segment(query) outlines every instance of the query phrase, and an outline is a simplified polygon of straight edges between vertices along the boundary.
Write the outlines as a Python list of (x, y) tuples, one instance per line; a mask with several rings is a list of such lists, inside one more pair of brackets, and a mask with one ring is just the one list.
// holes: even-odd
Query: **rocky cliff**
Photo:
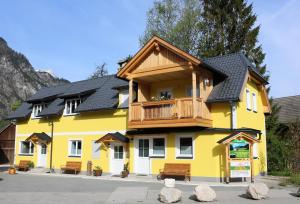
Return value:
[(11, 105), (14, 104), (17, 100), (24, 101), (33, 94), (39, 89), (44, 86), (59, 85), (57, 84), (70, 83), (67, 80), (56, 77), (50, 73), (45, 71), (35, 71), (34, 69), (26, 57), (22, 54), (15, 51), (7, 45), (7, 43), (4, 39), (0, 37), (0, 119), (6, 116), (11, 110)]

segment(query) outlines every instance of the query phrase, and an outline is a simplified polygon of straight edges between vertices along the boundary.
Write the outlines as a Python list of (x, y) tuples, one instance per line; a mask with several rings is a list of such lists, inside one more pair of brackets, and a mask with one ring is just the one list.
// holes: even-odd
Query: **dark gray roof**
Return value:
[(23, 102), (19, 108), (15, 111), (10, 114), (6, 119), (10, 120), (11, 119), (21, 119), (26, 118), (30, 116), (31, 112), (32, 105), (26, 102)]
[[(46, 108), (42, 110), (39, 116), (44, 117), (49, 116), (53, 116), (62, 114), (64, 107), (64, 97), (79, 96), (84, 95), (82, 103), (77, 107), (76, 111), (79, 112), (92, 111), (104, 109), (110, 109), (117, 108), (118, 100), (118, 91), (115, 87), (128, 87), (128, 81), (121, 79), (117, 78), (116, 75), (109, 75), (100, 78), (75, 82), (70, 84), (45, 88), (43, 88), (40, 90), (33, 96), (29, 99), (34, 103), (38, 103), (42, 101), (49, 102), (50, 99), (52, 99)], [(10, 115), (7, 119), (18, 119), (25, 118), (29, 116), (31, 112), (32, 105), (28, 103), (23, 103), (21, 107), (15, 112)]]
[(68, 90), (71, 85), (72, 84), (66, 84), (62, 85), (59, 85), (50, 87), (46, 87), (42, 88), (39, 90), (32, 96), (27, 100), (27, 102), (32, 103), (36, 103), (40, 101), (44, 101), (54, 99), (59, 95), (63, 93), (67, 90)]
[(279, 98), (276, 98), (272, 101), (279, 106), (280, 106), (280, 109), (278, 114), (278, 118), (279, 122), (285, 124), (291, 122), (295, 122), (298, 118), (300, 121), (300, 95), (295, 95), (297, 96), (291, 96)]
[(59, 115), (63, 112), (64, 106), (64, 99), (56, 98), (58, 99), (56, 99), (49, 104), (48, 104), (47, 108), (43, 109), (40, 113), (39, 116), (43, 117), (48, 116)]
[(76, 110), (76, 112), (82, 112), (98, 110), (105, 109), (111, 109), (115, 108), (118, 104), (118, 91), (114, 88), (117, 87), (127, 86), (128, 82), (122, 79), (117, 78), (115, 75), (107, 76), (107, 80), (105, 84), (94, 93), (90, 96), (82, 103), (80, 104)]
[(97, 89), (101, 87), (109, 78), (109, 75), (108, 77), (104, 76), (106, 77), (102, 77), (94, 79), (87, 80), (75, 82), (70, 85), (67, 90), (63, 91), (65, 92), (58, 97), (60, 97), (62, 98), (75, 96), (77, 95), (81, 95), (88, 94), (93, 92)]
[(213, 89), (206, 102), (215, 102), (234, 101), (238, 101), (245, 79), (247, 73), (249, 69), (256, 73), (261, 77), (259, 73), (249, 61), (242, 52), (235, 53), (221, 56), (209, 58), (204, 58), (204, 62), (209, 65), (219, 70), (227, 75), (228, 77), (216, 84)]

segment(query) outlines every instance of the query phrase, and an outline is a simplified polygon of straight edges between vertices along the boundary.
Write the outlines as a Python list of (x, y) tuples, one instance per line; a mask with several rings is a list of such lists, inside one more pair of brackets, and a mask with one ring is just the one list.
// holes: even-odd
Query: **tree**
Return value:
[(259, 26), (255, 26), (256, 16), (253, 12), (253, 8), (252, 4), (247, 4), (246, 0), (173, 0), (161, 0), (154, 2), (154, 6), (147, 12), (147, 23), (144, 36), (140, 38), (141, 45), (145, 44), (153, 35), (157, 35), (167, 40), (176, 46), (198, 57), (210, 57), (243, 51), (247, 57), (251, 60), (265, 77), (268, 81), (268, 76), (266, 72), (266, 67), (263, 63), (265, 56), (261, 46), (258, 42)]
[(108, 74), (108, 72), (106, 68), (106, 63), (102, 63), (101, 65), (97, 65), (95, 71), (89, 78), (90, 79), (95, 79), (101, 77), (102, 77)]
[(18, 100), (13, 104), (11, 106), (11, 110), (14, 111), (18, 109), (21, 105), (22, 102), (19, 100)]

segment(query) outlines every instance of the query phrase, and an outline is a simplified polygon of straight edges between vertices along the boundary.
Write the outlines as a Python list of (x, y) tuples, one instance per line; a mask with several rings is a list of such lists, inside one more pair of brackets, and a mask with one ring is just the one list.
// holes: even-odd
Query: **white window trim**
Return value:
[[(72, 116), (80, 114), (78, 113), (69, 113), (65, 112), (67, 111), (67, 103), (68, 101), (72, 101), (76, 100), (74, 101), (80, 100), (80, 105), (82, 102), (80, 98), (74, 98), (72, 99), (66, 99), (65, 101), (65, 105), (63, 113), (63, 116)], [(75, 106), (75, 111), (76, 109), (79, 104), (78, 105), (76, 101)]]
[[(193, 133), (177, 133), (175, 136), (175, 147), (176, 145), (175, 159), (190, 159), (194, 160), (195, 158), (195, 134)], [(180, 152), (180, 138), (192, 138), (192, 155), (181, 155)]]
[[(154, 158), (166, 158), (167, 147), (167, 143), (166, 136), (160, 136), (154, 135), (156, 136), (151, 136), (153, 137), (149, 138), (149, 157)], [(164, 154), (154, 154), (153, 151), (153, 139), (164, 139)]]
[(252, 95), (252, 106), (253, 112), (257, 113), (257, 94), (253, 92)]
[[(119, 92), (119, 101), (120, 99), (119, 104), (119, 108), (128, 108), (129, 106), (129, 90), (123, 90)], [(126, 101), (127, 99), (127, 103), (125, 103)]]
[[(19, 141), (19, 155), (33, 156), (35, 149), (34, 144), (32, 142), (23, 140), (21, 141)], [(22, 142), (29, 142), (30, 144), (29, 151), (31, 146), (32, 147), (33, 145), (33, 152), (31, 153), (23, 153), (21, 152), (21, 148)]]
[(37, 106), (40, 106), (41, 110), (40, 112), (43, 112), (41, 111), (45, 108), (46, 104), (45, 104), (39, 103), (41, 104), (35, 104), (32, 106), (32, 110), (31, 117), (33, 119), (38, 119), (42, 118), (39, 116), (35, 116), (34, 113)]
[[(73, 157), (82, 158), (83, 154), (83, 143), (82, 139), (69, 139), (68, 142), (68, 157)], [(71, 153), (71, 142), (72, 142), (74, 141), (81, 141), (81, 153), (80, 155), (74, 154), (76, 155), (72, 154)], [(78, 143), (77, 144), (78, 146)]]
[(246, 89), (246, 109), (249, 111), (251, 111), (251, 104), (252, 106), (251, 99), (251, 93), (249, 89)]

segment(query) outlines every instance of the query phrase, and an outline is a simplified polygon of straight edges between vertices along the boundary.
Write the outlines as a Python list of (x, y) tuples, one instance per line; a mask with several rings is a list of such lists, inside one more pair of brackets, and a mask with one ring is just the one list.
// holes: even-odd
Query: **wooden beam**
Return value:
[(129, 100), (128, 115), (128, 120), (131, 121), (131, 116), (132, 118), (131, 113), (132, 115), (131, 106), (133, 102), (133, 82), (132, 78), (129, 82)]
[(196, 118), (197, 116), (197, 105), (196, 100), (197, 94), (196, 90), (197, 92), (197, 87), (196, 82), (197, 84), (197, 80), (196, 77), (197, 79), (196, 73), (194, 70), (192, 73), (192, 93), (193, 109), (193, 117)]
[(230, 171), (230, 159), (229, 154), (230, 144), (228, 144), (230, 143), (226, 144), (225, 149), (225, 159), (226, 163), (225, 166), (226, 164), (225, 169), (225, 177), (226, 175), (225, 179), (225, 182), (228, 183), (229, 183)]
[(250, 147), (250, 156), (249, 154), (250, 158), (250, 163), (251, 177), (251, 182), (254, 182), (254, 172), (253, 157), (253, 143), (249, 143)]

